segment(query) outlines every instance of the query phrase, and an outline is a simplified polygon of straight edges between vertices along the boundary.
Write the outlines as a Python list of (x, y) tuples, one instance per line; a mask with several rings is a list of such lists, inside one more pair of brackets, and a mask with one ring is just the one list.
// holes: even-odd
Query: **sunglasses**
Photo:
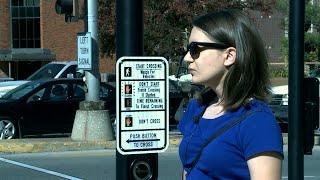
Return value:
[(189, 51), (191, 56), (193, 59), (197, 59), (199, 56), (201, 51), (208, 49), (225, 49), (229, 47), (228, 45), (216, 43), (199, 42), (191, 42), (187, 47), (187, 51)]

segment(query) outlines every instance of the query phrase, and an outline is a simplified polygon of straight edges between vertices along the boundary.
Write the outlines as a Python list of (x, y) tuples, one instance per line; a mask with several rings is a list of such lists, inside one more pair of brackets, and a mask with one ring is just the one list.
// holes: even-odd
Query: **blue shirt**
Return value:
[(217, 131), (227, 124), (250, 111), (257, 110), (263, 110), (252, 114), (228, 130), (223, 133), (215, 139), (203, 150), (199, 160), (190, 174), (187, 175), (187, 179), (204, 180), (208, 179), (239, 180), (251, 179), (247, 163), (247, 159), (262, 152), (270, 151), (277, 152), (283, 156), (283, 142), (281, 130), (268, 106), (254, 99), (250, 101), (250, 107), (240, 107), (236, 112), (227, 112), (222, 116), (212, 119), (200, 118), (198, 123), (194, 122), (193, 117), (200, 114), (205, 107), (199, 106), (197, 100), (193, 99), (189, 104), (178, 126), (183, 136), (182, 140), (179, 147), (179, 153), (181, 161), (186, 172), (190, 169), (191, 164), (206, 141)]

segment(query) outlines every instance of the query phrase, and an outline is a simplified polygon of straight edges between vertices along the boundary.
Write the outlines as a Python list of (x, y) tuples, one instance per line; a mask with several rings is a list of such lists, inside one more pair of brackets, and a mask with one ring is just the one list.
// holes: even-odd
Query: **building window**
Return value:
[(39, 1), (41, 0), (11, 0), (11, 18), (12, 36), (11, 40), (12, 42), (12, 48), (40, 48), (40, 12)]

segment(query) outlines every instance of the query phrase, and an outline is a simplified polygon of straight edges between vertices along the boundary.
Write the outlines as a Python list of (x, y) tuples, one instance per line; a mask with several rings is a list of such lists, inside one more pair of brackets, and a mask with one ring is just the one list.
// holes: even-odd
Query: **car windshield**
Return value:
[(33, 90), (34, 89), (41, 85), (41, 83), (39, 82), (30, 82), (26, 84), (24, 84), (8, 92), (0, 98), (5, 99), (14, 100), (18, 99), (22, 97)]
[(26, 79), (32, 81), (40, 79), (45, 79), (54, 78), (61, 70), (62, 69), (66, 66), (65, 64), (61, 64), (51, 63), (53, 64), (48, 64), (44, 66), (29, 77)]

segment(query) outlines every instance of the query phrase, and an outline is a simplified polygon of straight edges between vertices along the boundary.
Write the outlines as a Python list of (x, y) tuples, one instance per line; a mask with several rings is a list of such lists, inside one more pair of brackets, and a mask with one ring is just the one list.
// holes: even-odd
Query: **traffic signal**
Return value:
[(55, 5), (55, 9), (57, 14), (65, 14), (65, 21), (68, 22), (77, 22), (78, 20), (78, 0), (57, 0)]

